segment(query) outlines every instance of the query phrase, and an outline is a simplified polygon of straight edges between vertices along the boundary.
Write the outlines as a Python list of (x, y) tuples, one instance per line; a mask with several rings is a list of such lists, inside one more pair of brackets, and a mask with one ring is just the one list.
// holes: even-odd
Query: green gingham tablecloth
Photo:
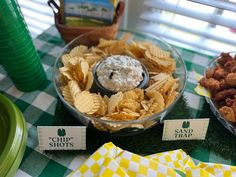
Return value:
[[(27, 123), (28, 133), (27, 147), (21, 164), (16, 174), (16, 177), (24, 177), (37, 176), (46, 177), (44, 176), (55, 177), (65, 176), (73, 170), (77, 169), (88, 157), (89, 155), (81, 151), (60, 151), (46, 152), (40, 151), (38, 147), (37, 126), (47, 126), (52, 125), (53, 121), (54, 113), (58, 99), (52, 83), (52, 67), (56, 58), (61, 52), (64, 45), (54, 25), (36, 38), (34, 42), (40, 56), (48, 78), (46, 86), (39, 90), (28, 93), (22, 92), (16, 89), (4, 70), (0, 65), (0, 92), (9, 97), (20, 109), (23, 113)], [(192, 118), (196, 117), (204, 110), (203, 105), (205, 99), (197, 95), (193, 90), (196, 84), (196, 82), (193, 76), (193, 71), (195, 71), (202, 74), (206, 65), (212, 57), (181, 48), (176, 48), (185, 61), (188, 72), (188, 77), (186, 89), (184, 94), (187, 99), (191, 112)], [(211, 150), (201, 148), (195, 150), (195, 159), (206, 161), (235, 165), (230, 159), (226, 160), (214, 154)]]

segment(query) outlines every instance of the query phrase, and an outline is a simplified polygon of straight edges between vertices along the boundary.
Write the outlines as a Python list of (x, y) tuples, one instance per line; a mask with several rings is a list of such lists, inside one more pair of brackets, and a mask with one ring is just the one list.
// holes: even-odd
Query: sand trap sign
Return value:
[(201, 140), (205, 139), (209, 123), (209, 118), (205, 118), (203, 119), (187, 119), (169, 120), (165, 120), (164, 122), (164, 126), (162, 140)]

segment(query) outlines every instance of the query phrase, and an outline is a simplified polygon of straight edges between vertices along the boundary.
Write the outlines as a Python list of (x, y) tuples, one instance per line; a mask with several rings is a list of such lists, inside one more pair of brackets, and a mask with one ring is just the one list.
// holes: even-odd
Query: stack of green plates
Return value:
[(0, 176), (3, 177), (9, 177), (14, 176), (21, 162), (25, 149), (27, 137), (27, 130), (23, 115), (22, 114), (14, 103), (12, 103), (9, 99), (4, 96), (0, 94), (0, 137), (1, 135), (0, 142)]

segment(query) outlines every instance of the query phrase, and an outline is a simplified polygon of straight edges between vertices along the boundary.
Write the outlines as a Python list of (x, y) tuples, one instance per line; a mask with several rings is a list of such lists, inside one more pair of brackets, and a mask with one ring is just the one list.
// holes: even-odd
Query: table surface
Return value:
[[(52, 125), (54, 116), (54, 113), (58, 99), (52, 83), (52, 67), (56, 58), (61, 52), (64, 45), (55, 27), (53, 26), (33, 40), (38, 51), (48, 78), (46, 86), (42, 89), (27, 93), (22, 92), (16, 89), (9, 77), (7, 77), (6, 73), (0, 65), (0, 92), (9, 97), (20, 109), (23, 113), (26, 121), (27, 122), (28, 136), (27, 144), (24, 156), (20, 166), (15, 177), (46, 176), (54, 177), (65, 176), (73, 170), (77, 169), (89, 156), (81, 151), (58, 151), (48, 152), (40, 151), (38, 147), (37, 126), (45, 126)], [(196, 82), (193, 76), (193, 70), (199, 73), (203, 73), (206, 65), (213, 56), (209, 56), (181, 48), (176, 48), (185, 61), (188, 72), (188, 77), (186, 89), (184, 94), (188, 101), (192, 117), (196, 117), (203, 109), (204, 98), (196, 94), (193, 89), (196, 85)], [(224, 159), (208, 149), (196, 149), (198, 157), (195, 156), (196, 159), (205, 161), (222, 163), (227, 164), (235, 164), (229, 159)]]

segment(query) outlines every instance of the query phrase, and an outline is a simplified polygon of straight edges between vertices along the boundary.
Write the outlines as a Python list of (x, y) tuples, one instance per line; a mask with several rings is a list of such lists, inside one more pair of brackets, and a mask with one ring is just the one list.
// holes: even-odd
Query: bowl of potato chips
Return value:
[[(173, 107), (177, 102), (183, 93), (186, 81), (186, 67), (181, 57), (175, 49), (162, 40), (155, 36), (140, 32), (128, 30), (119, 30), (116, 39), (112, 40), (101, 39), (95, 42), (92, 37), (97, 33), (91, 32), (82, 35), (76, 38), (67, 45), (66, 45), (61, 54), (57, 59), (54, 66), (53, 79), (55, 89), (60, 99), (71, 114), (86, 126), (91, 126), (100, 131), (115, 135), (131, 135), (148, 129), (161, 122), (165, 116)], [(112, 94), (104, 92), (98, 85), (95, 79), (99, 80), (99, 83), (108, 90), (112, 90)], [(139, 87), (144, 81), (148, 83), (142, 87)]]

